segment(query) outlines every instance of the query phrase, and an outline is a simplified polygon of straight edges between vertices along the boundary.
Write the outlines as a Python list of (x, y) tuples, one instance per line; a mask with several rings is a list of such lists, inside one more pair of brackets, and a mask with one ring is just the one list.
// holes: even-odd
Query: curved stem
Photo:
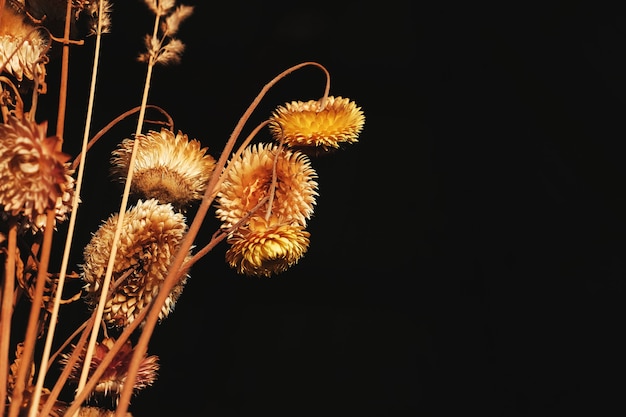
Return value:
[[(85, 150), (82, 151), (74, 160), (71, 166), (71, 169), (75, 170), (82, 161), (82, 154), (87, 152), (100, 138), (121, 121), (133, 114), (141, 110), (141, 106), (138, 106), (123, 113), (111, 121), (94, 136), (89, 142)], [(165, 115), (167, 119), (167, 122), (161, 122), (151, 121), (151, 123), (159, 123), (169, 125), (171, 130), (173, 129), (174, 123), (170, 115), (164, 110), (158, 106), (154, 105), (146, 105), (146, 108), (153, 108), (159, 111)]]

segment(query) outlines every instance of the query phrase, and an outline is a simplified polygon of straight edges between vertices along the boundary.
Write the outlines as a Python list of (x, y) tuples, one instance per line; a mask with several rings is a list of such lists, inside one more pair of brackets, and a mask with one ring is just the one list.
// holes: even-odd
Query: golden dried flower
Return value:
[(0, 12), (0, 73), (6, 72), (14, 76), (18, 81), (22, 81), (24, 77), (31, 80), (35, 78), (35, 74), (43, 76), (45, 73), (45, 64), (41, 57), (47, 52), (49, 43), (47, 39), (43, 37), (41, 32), (25, 18), (24, 14), (16, 10), (14, 6), (7, 1), (4, 7)]
[(254, 215), (245, 227), (238, 228), (228, 240), (230, 247), (226, 253), (226, 259), (230, 266), (239, 273), (251, 276), (262, 276), (269, 277), (273, 274), (278, 274), (283, 272), (298, 261), (308, 250), (310, 234), (300, 224), (286, 222), (274, 215), (268, 220)]
[(365, 118), (363, 111), (353, 102), (346, 98), (329, 96), (326, 100), (311, 100), (307, 102), (295, 101), (278, 107), (272, 114), (269, 126), (271, 133), (276, 140), (282, 140), (289, 146), (294, 148), (319, 147), (325, 151), (338, 148), (343, 143), (353, 143), (358, 141), (358, 137), (364, 126)]
[[(187, 136), (179, 131), (175, 136), (170, 130), (163, 128), (160, 132), (152, 131), (145, 135), (139, 135), (135, 140), (139, 140), (131, 186), (131, 191), (145, 199), (156, 198), (162, 203), (170, 203), (177, 208), (181, 208), (189, 204), (193, 201), (201, 199), (210, 177), (215, 167), (215, 159), (207, 153), (207, 148), (202, 148), (198, 140), (189, 140)], [(124, 139), (112, 154), (112, 174), (117, 175), (120, 182), (125, 181), (130, 162), (134, 141), (130, 139)]]
[(259, 143), (246, 148), (238, 159), (231, 161), (224, 180), (216, 199), (216, 215), (223, 223), (223, 228), (229, 228), (250, 213), (260, 200), (269, 195), (272, 181), (274, 162), (276, 158), (276, 187), (274, 196), (258, 209), (256, 216), (265, 217), (270, 209), (272, 214), (279, 216), (289, 222), (297, 222), (304, 227), (312, 215), (317, 194), (317, 174), (310, 164), (310, 159), (300, 152), (287, 149), (281, 149), (276, 145)]
[[(171, 204), (160, 204), (155, 198), (145, 201), (139, 200), (137, 204), (126, 212), (114, 264), (112, 275), (112, 291), (104, 307), (103, 318), (107, 323), (120, 327), (130, 324), (144, 307), (148, 306), (159, 290), (187, 230), (184, 215), (175, 212)], [(87, 302), (93, 306), (97, 305), (111, 252), (112, 245), (119, 214), (114, 214), (102, 224), (84, 249), (84, 262), (82, 266), (82, 275), (87, 293)], [(181, 293), (188, 277), (185, 274), (173, 288), (161, 309), (159, 318), (162, 319), (169, 315)], [(113, 283), (123, 278), (119, 285), (113, 288)]]
[(11, 117), (6, 124), (0, 124), (0, 205), (7, 214), (14, 216), (23, 216), (26, 220), (25, 225), (35, 231), (45, 227), (47, 210), (56, 210), (56, 221), (64, 221), (71, 208), (71, 202), (74, 191), (74, 180), (71, 176), (73, 172), (68, 161), (70, 157), (57, 149), (60, 140), (57, 136), (47, 137), (47, 121), (40, 124)]
[[(123, 389), (132, 357), (134, 353), (134, 349), (130, 341), (126, 341), (115, 355), (98, 381), (92, 393), (99, 393), (106, 396), (113, 395), (118, 395)], [(157, 373), (159, 369), (158, 357), (153, 355), (149, 356), (145, 355), (140, 363), (133, 389), (136, 392), (152, 385), (157, 378)], [(91, 361), (88, 376), (89, 378), (97, 368), (113, 346), (116, 341), (114, 338), (107, 337), (101, 342), (96, 344)], [(83, 348), (73, 366), (68, 377), (69, 381), (76, 383), (79, 381), (85, 359), (86, 349)], [(65, 366), (72, 354), (63, 354), (59, 362)]]

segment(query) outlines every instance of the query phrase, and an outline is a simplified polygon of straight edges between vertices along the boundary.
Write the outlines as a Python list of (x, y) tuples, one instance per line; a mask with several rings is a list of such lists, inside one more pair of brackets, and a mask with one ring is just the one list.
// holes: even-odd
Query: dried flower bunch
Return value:
[[(138, 62), (145, 64), (147, 75), (140, 104), (116, 121), (137, 114), (136, 132), (119, 140), (109, 159), (112, 180), (124, 185), (119, 209), (101, 222), (82, 251), (83, 262), (74, 269), (68, 265), (88, 150), (107, 134), (109, 127), (93, 135), (90, 131), (91, 120), (88, 111), (81, 153), (74, 157), (66, 153), (63, 126), (68, 113), (64, 100), (59, 100), (57, 132), (48, 132), (48, 121), (38, 119), (38, 96), (47, 93), (46, 67), (52, 62), (47, 55), (52, 45), (65, 49), (85, 44), (84, 39), (60, 39), (52, 35), (45, 25), (30, 13), (25, 2), (18, 0), (0, 0), (0, 193), (0, 253), (3, 260), (0, 319), (0, 416), (127, 416), (131, 397), (156, 382), (160, 364), (157, 356), (146, 353), (155, 325), (169, 317), (193, 274), (193, 264), (224, 242), (226, 263), (241, 275), (267, 277), (283, 273), (305, 256), (310, 244), (309, 226), (320, 191), (312, 158), (357, 142), (365, 122), (364, 112), (351, 99), (330, 96), (330, 73), (317, 62), (303, 62), (285, 70), (265, 85), (248, 107), (218, 155), (174, 126), (166, 112), (159, 108), (166, 119), (159, 129), (148, 127), (145, 118), (154, 67), (175, 64), (181, 60), (185, 45), (177, 36), (181, 24), (194, 14), (193, 6), (177, 5), (175, 0), (143, 0), (155, 19), (154, 32), (145, 36), (145, 50), (138, 54)], [(326, 74), (326, 87), (320, 99), (281, 104), (245, 138), (241, 138), (242, 130), (269, 89), (286, 76), (306, 66), (314, 66)], [(67, 25), (84, 16), (90, 23), (86, 35), (96, 38), (89, 111), (93, 107), (100, 49), (112, 27), (113, 4), (105, 0), (67, 0)], [(67, 340), (55, 341), (59, 310), (65, 304), (83, 301), (88, 318)], [(68, 222), (60, 271), (49, 271), (52, 244), (58, 242), (59, 224)], [(208, 242), (202, 242), (197, 235), (211, 209), (220, 225)], [(30, 313), (25, 330), (10, 327), (18, 303), (29, 303)], [(83, 291), (68, 299), (60, 298), (68, 279), (78, 280)], [(56, 362), (60, 374), (51, 387), (46, 387), (49, 365)], [(76, 389), (74, 398), (59, 398), (61, 391), (69, 383)], [(103, 407), (97, 397), (111, 397), (111, 407)], [(269, 141), (256, 140), (262, 129), (267, 129)], [(68, 54), (61, 59), (62, 71), (70, 65)], [(23, 80), (30, 82), (28, 91), (18, 87)], [(20, 342), (12, 347), (14, 333)]]

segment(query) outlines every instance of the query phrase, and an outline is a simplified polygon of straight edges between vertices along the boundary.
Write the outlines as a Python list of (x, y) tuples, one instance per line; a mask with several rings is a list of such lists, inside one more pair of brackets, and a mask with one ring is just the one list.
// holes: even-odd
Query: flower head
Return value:
[(230, 247), (226, 253), (226, 259), (230, 266), (239, 273), (251, 276), (264, 276), (269, 277), (274, 274), (282, 273), (298, 261), (308, 250), (310, 234), (300, 224), (287, 222), (274, 215), (268, 220), (254, 215), (245, 227), (238, 228), (228, 240)]
[(0, 124), (0, 205), (7, 214), (18, 217), (23, 216), (26, 220), (26, 225), (35, 231), (46, 226), (46, 210), (56, 210), (56, 221), (65, 220), (71, 208), (71, 201), (74, 191), (74, 180), (71, 176), (74, 172), (70, 169), (69, 156), (58, 150), (59, 138), (55, 136), (46, 137), (47, 121), (40, 124), (28, 121), (21, 121), (13, 117), (5, 124)]
[(6, 72), (14, 76), (18, 81), (22, 81), (24, 77), (33, 81), (35, 75), (42, 78), (45, 74), (45, 59), (41, 59), (48, 50), (49, 42), (36, 27), (25, 18), (25, 14), (19, 11), (8, 0), (0, 12), (0, 73)]
[[(175, 212), (170, 204), (160, 204), (155, 198), (145, 201), (139, 200), (136, 206), (130, 208), (125, 214), (112, 274), (112, 291), (104, 307), (103, 318), (107, 323), (120, 327), (130, 324), (144, 307), (148, 305), (157, 294), (187, 230), (184, 216), (180, 213)], [(115, 214), (102, 224), (84, 249), (84, 263), (82, 267), (82, 277), (85, 283), (88, 302), (94, 306), (98, 303), (102, 285), (111, 251), (119, 214)], [(160, 312), (159, 318), (163, 319), (171, 312), (184, 287), (188, 276), (184, 275), (172, 289)], [(113, 285), (117, 280), (122, 280), (117, 286)]]
[[(225, 179), (217, 196), (216, 216), (223, 221), (223, 228), (229, 228), (241, 220), (251, 212), (263, 198), (272, 196), (255, 212), (257, 216), (264, 217), (270, 212), (281, 217), (288, 222), (297, 222), (304, 227), (312, 214), (317, 194), (317, 175), (310, 163), (310, 159), (300, 152), (287, 149), (281, 149), (276, 145), (259, 143), (246, 148), (238, 158), (230, 162)], [(273, 196), (271, 192), (274, 165), (276, 161), (276, 186)]]
[(306, 102), (296, 101), (280, 106), (274, 111), (270, 120), (269, 128), (274, 138), (279, 141), (283, 140), (288, 146), (305, 151), (305, 148), (317, 147), (325, 151), (339, 148), (342, 143), (353, 143), (358, 141), (358, 137), (363, 128), (365, 120), (363, 111), (353, 102), (346, 98), (329, 96), (325, 99), (311, 100)]
[[(207, 148), (202, 148), (198, 140), (189, 140), (187, 135), (181, 133), (175, 134), (167, 129), (162, 128), (160, 132), (152, 131), (145, 135), (140, 135), (135, 138), (138, 142), (131, 186), (131, 191), (145, 199), (156, 198), (162, 203), (169, 203), (180, 209), (193, 201), (201, 199), (210, 177), (215, 167), (215, 159), (207, 153)], [(117, 175), (120, 182), (124, 182), (130, 163), (134, 141), (130, 139), (124, 139), (112, 154), (112, 174)]]
[[(118, 395), (122, 390), (126, 381), (129, 366), (134, 353), (134, 349), (130, 341), (126, 341), (122, 346), (104, 372), (95, 387), (93, 392), (105, 395)], [(132, 390), (136, 392), (152, 385), (156, 379), (159, 368), (158, 357), (145, 355), (140, 364), (135, 382)], [(97, 368), (113, 346), (116, 340), (108, 337), (101, 342), (96, 344), (90, 365), (89, 375), (90, 377)], [(79, 354), (78, 360), (74, 364), (67, 379), (75, 383), (79, 381), (81, 372), (85, 361), (85, 348)], [(65, 353), (59, 361), (63, 365), (67, 364), (71, 355)]]

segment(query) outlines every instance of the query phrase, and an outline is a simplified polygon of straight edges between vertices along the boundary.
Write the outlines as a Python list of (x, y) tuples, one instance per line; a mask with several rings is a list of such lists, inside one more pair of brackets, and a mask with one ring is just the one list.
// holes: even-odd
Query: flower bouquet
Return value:
[[(154, 13), (154, 25), (138, 58), (147, 68), (140, 105), (126, 110), (94, 135), (91, 127), (101, 46), (106, 48), (106, 34), (111, 30), (115, 7), (107, 0), (59, 0), (64, 32), (60, 37), (48, 27), (46, 17), (28, 1), (0, 0), (0, 254), (3, 264), (0, 289), (0, 416), (127, 416), (131, 397), (156, 382), (159, 366), (158, 356), (148, 355), (148, 345), (156, 325), (169, 316), (193, 271), (193, 264), (222, 244), (226, 263), (240, 275), (270, 277), (285, 272), (305, 255), (310, 244), (307, 224), (314, 211), (318, 189), (312, 159), (357, 142), (365, 120), (362, 109), (349, 99), (330, 95), (330, 73), (318, 62), (303, 62), (290, 67), (263, 86), (235, 126), (219, 154), (211, 154), (206, 146), (177, 129), (166, 110), (148, 102), (153, 70), (159, 66), (179, 63), (186, 45), (177, 37), (180, 25), (194, 13), (194, 6), (177, 5), (175, 0), (144, 0), (148, 12)], [(82, 251), (83, 262), (70, 267), (70, 257), (81, 199), (87, 153), (100, 140), (109, 138), (112, 127), (129, 118), (136, 119), (136, 130), (125, 138), (112, 138), (118, 142), (110, 157), (110, 177), (124, 186), (118, 211), (103, 220)], [(63, 137), (66, 117), (77, 118), (67, 112), (69, 49), (90, 44), (94, 47), (90, 90), (80, 154), (70, 156), (63, 144), (76, 139)], [(316, 67), (326, 76), (326, 85), (319, 99), (289, 102), (279, 106), (244, 138), (241, 133), (262, 99), (277, 82), (303, 67)], [(81, 302), (90, 315), (66, 340), (57, 340), (60, 308)], [(39, 99), (54, 87), (59, 89), (56, 130), (52, 132), (38, 114)], [(46, 78), (52, 50), (61, 52), (59, 86)], [(205, 243), (199, 236), (199, 231), (210, 212), (221, 224)], [(81, 282), (81, 291), (68, 298), (62, 298), (69, 279)], [(88, 27), (83, 40), (73, 38), (78, 22)], [(67, 385), (74, 388), (73, 398), (63, 398), (62, 392)], [(146, 110), (158, 113), (162, 120), (146, 120)], [(58, 378), (48, 377), (51, 364), (60, 369)], [(257, 136), (265, 129), (272, 140), (263, 143)], [(110, 407), (102, 407), (101, 397), (111, 398)], [(52, 251), (53, 244), (61, 242), (62, 251)], [(15, 315), (23, 310), (28, 314), (20, 321)]]

